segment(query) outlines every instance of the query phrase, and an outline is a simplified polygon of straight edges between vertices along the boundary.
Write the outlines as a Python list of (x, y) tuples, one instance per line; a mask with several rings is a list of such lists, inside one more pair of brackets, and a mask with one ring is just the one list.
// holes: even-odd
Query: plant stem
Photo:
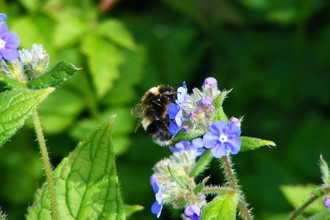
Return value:
[(242, 192), (239, 187), (237, 183), (238, 182), (235, 176), (235, 172), (233, 168), (232, 169), (232, 164), (229, 156), (225, 156), (221, 158), (222, 166), (223, 167), (225, 176), (229, 183), (229, 187), (235, 191), (239, 193), (238, 210), (239, 208), (240, 214), (243, 218), (244, 219), (251, 220), (253, 219), (251, 214), (248, 208), (247, 209), (247, 204), (244, 199)]
[(45, 140), (40, 121), (38, 115), (38, 113), (36, 109), (34, 109), (32, 114), (32, 118), (34, 123), (35, 128), (37, 137), (39, 144), (41, 153), (44, 164), (46, 176), (46, 180), (47, 180), (51, 203), (53, 219), (58, 220), (59, 218), (57, 205), (56, 201), (56, 197), (54, 183), (52, 176), (52, 171), (47, 149)]
[(309, 197), (311, 198), (307, 200), (302, 206), (295, 210), (289, 219), (289, 220), (293, 220), (300, 216), (305, 209), (312, 203), (321, 196), (317, 195), (313, 195), (315, 196)]

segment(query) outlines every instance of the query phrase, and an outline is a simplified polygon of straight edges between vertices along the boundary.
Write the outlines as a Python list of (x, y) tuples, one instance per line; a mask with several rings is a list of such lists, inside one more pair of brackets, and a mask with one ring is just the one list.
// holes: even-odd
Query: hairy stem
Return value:
[(47, 184), (50, 194), (50, 198), (51, 202), (53, 219), (58, 220), (59, 218), (55, 192), (54, 182), (52, 176), (52, 171), (47, 149), (45, 140), (40, 121), (39, 119), (37, 110), (35, 109), (32, 114), (32, 118), (33, 120), (36, 133), (39, 144), (42, 157), (45, 169)]
[(220, 159), (222, 163), (222, 168), (223, 166), (225, 176), (227, 180), (229, 183), (229, 187), (235, 191), (239, 193), (238, 210), (239, 208), (240, 215), (244, 218), (242, 219), (251, 220), (253, 219), (251, 214), (248, 208), (247, 209), (247, 204), (244, 199), (243, 195), (237, 183), (238, 182), (235, 176), (235, 172), (233, 168), (232, 169), (232, 164), (229, 156), (225, 156)]
[(294, 211), (289, 219), (289, 220), (293, 220), (300, 216), (305, 209), (316, 200), (320, 197), (319, 195), (315, 195), (311, 197), (303, 204), (303, 205)]

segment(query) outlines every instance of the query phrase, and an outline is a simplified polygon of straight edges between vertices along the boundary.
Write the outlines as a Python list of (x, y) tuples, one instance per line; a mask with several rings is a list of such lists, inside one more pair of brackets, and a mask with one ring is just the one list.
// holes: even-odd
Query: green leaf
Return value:
[[(294, 208), (298, 208), (299, 207), (307, 200), (309, 196), (313, 196), (312, 192), (314, 191), (316, 187), (311, 184), (307, 184), (309, 185), (285, 185), (280, 187), (280, 189), (286, 198)], [(307, 207), (307, 208), (304, 212), (311, 214), (313, 214), (322, 211), (326, 209), (323, 204), (321, 199), (319, 199)]]
[(226, 194), (221, 196), (214, 199), (203, 208), (202, 213), (203, 213), (200, 219), (201, 220), (236, 220), (236, 213), (239, 195), (235, 192), (231, 192), (233, 193)]
[(241, 151), (254, 150), (260, 147), (265, 146), (275, 146), (277, 145), (273, 142), (268, 140), (264, 140), (256, 138), (249, 137), (243, 136), (240, 137), (240, 138), (242, 141)]
[(168, 170), (171, 176), (171, 177), (175, 183), (177, 183), (180, 187), (181, 188), (187, 188), (186, 184), (184, 183), (180, 177), (175, 174), (169, 165), (168, 166)]
[(32, 114), (32, 110), (34, 110), (40, 102), (41, 103), (55, 88), (46, 88), (48, 89), (33, 91), (35, 90), (13, 90), (4, 92), (0, 94), (0, 146), (6, 141), (13, 135), (15, 134), (18, 129), (22, 127), (26, 119)]
[(324, 162), (322, 155), (320, 157), (320, 168), (322, 176), (323, 183), (326, 185), (330, 183), (329, 170), (328, 164), (327, 164), (325, 160)]
[(127, 218), (131, 216), (133, 214), (138, 211), (140, 211), (144, 209), (144, 207), (139, 205), (125, 205), (126, 216)]
[(199, 183), (193, 190), (195, 194), (199, 194), (205, 187), (206, 182), (209, 180), (210, 176), (205, 177), (202, 181), (202, 182)]
[(35, 79), (34, 79), (29, 83), (29, 87), (36, 89), (38, 89), (50, 87), (54, 87), (60, 84), (65, 81), (73, 75), (74, 75), (79, 68), (77, 68), (72, 64), (66, 61), (60, 61), (54, 68)]
[(63, 10), (57, 13), (61, 13), (61, 16), (57, 16), (58, 19), (59, 17), (58, 23), (55, 29), (54, 38), (54, 46), (58, 48), (65, 47), (69, 46), (77, 42), (79, 42), (82, 37), (85, 33), (87, 29), (88, 26), (86, 22), (82, 20), (82, 17), (80, 13), (77, 13), (77, 10), (72, 9), (74, 10)]
[(205, 171), (206, 168), (214, 157), (213, 156), (211, 153), (211, 150), (206, 150), (202, 155), (197, 162), (195, 166), (189, 175), (192, 177), (194, 177), (198, 175), (202, 172)]
[(99, 29), (100, 33), (104, 35), (114, 42), (121, 46), (125, 47), (129, 49), (135, 49), (136, 46), (132, 37), (132, 36), (124, 25), (120, 20), (112, 19), (108, 19), (100, 24)]
[(216, 110), (214, 116), (215, 114), (215, 121), (220, 121), (220, 120), (225, 122), (226, 123), (228, 122), (228, 118), (224, 112), (223, 109), (222, 105), (227, 95), (230, 91), (222, 91), (219, 96), (215, 99), (213, 104)]
[(316, 214), (308, 218), (307, 220), (330, 220), (330, 210), (325, 210), (327, 211), (323, 211)]
[[(76, 148), (68, 157), (64, 158), (57, 168), (53, 171), (58, 207), (60, 211), (61, 219), (71, 220), (76, 219), (99, 219), (120, 220), (125, 219), (125, 208), (121, 196), (119, 183), (116, 171), (113, 147), (111, 139), (113, 122), (115, 117), (113, 116), (100, 126), (96, 128), (80, 142)], [(36, 194), (34, 200), (33, 205), (29, 210), (27, 217), (28, 220), (42, 219), (47, 220), (51, 220), (49, 194), (48, 196), (47, 187), (42, 187)]]
[(6, 86), (12, 89), (16, 89), (20, 88), (23, 89), (27, 89), (27, 86), (23, 84), (20, 83), (4, 74), (0, 73), (0, 81), (2, 81), (5, 85), (6, 83)]
[(98, 97), (103, 97), (112, 87), (114, 82), (119, 76), (119, 66), (123, 61), (122, 53), (112, 44), (109, 43), (100, 37), (96, 35), (90, 34), (84, 38), (82, 45), (82, 52), (88, 57), (88, 61), (89, 69), (91, 73), (94, 87), (95, 87)]

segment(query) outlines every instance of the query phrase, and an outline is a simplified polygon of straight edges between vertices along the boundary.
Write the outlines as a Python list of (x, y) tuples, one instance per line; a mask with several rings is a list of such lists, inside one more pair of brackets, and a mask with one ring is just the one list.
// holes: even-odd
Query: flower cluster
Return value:
[(174, 103), (170, 104), (168, 107), (169, 118), (172, 120), (169, 126), (169, 130), (175, 138), (179, 136), (181, 141), (177, 142), (168, 148), (173, 152), (171, 157), (162, 160), (153, 167), (154, 173), (151, 177), (151, 182), (155, 195), (156, 201), (152, 206), (151, 211), (159, 217), (164, 204), (172, 204), (174, 208), (185, 208), (183, 213), (186, 218), (198, 220), (202, 214), (202, 209), (207, 203), (205, 199), (207, 193), (212, 186), (205, 187), (205, 183), (208, 178), (205, 178), (202, 183), (196, 184), (192, 175), (197, 175), (201, 167), (205, 169), (207, 165), (203, 162), (205, 159), (199, 161), (198, 157), (202, 156), (207, 149), (210, 149), (211, 154), (206, 154), (206, 158), (220, 158), (229, 154), (235, 154), (239, 152), (241, 147), (242, 142), (240, 136), (241, 119), (233, 118), (229, 120), (221, 113), (222, 109), (221, 104), (228, 91), (218, 91), (216, 79), (210, 77), (205, 79), (201, 90), (194, 88), (192, 94), (188, 94), (188, 90), (185, 81), (177, 91), (177, 98)]
[(7, 18), (5, 14), (0, 14), (0, 60), (4, 58), (8, 61), (11, 61), (17, 59), (19, 55), (17, 48), (19, 47), (20, 42), (18, 36), (13, 32), (9, 31), (7, 24), (3, 21)]
[[(228, 153), (235, 154), (239, 151), (241, 146), (240, 133), (240, 128), (241, 120), (233, 117), (227, 124), (222, 120), (217, 121), (217, 109), (220, 106), (215, 106), (214, 101), (222, 94), (217, 87), (217, 80), (211, 76), (205, 79), (201, 90), (194, 88), (192, 94), (187, 94), (187, 87), (184, 81), (182, 88), (180, 86), (177, 91), (177, 99), (175, 103), (170, 104), (168, 108), (169, 118), (173, 120), (169, 127), (170, 132), (175, 136), (180, 130), (184, 133), (193, 133), (198, 130), (201, 137), (204, 133), (203, 139), (196, 139), (192, 145), (198, 145), (198, 157), (203, 153), (203, 147), (210, 149), (213, 156), (219, 158), (228, 154)], [(176, 149), (171, 147), (172, 152), (189, 147), (188, 145), (189, 141), (183, 141), (176, 144)], [(227, 91), (223, 91), (224, 96), (228, 93)]]
[(157, 163), (153, 168), (154, 172), (150, 179), (150, 184), (152, 185), (155, 195), (156, 200), (150, 210), (159, 217), (161, 213), (164, 204), (172, 204), (174, 208), (185, 208), (184, 214), (187, 218), (199, 220), (201, 213), (201, 209), (206, 203), (204, 194), (195, 192), (196, 185), (193, 178), (188, 175), (195, 165), (196, 161), (195, 151), (192, 147), (185, 150), (174, 152), (172, 156)]

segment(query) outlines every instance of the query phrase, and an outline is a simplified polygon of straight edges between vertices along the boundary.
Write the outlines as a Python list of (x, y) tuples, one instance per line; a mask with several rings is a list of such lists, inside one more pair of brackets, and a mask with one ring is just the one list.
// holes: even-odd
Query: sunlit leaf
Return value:
[(72, 64), (67, 61), (60, 61), (56, 66), (49, 71), (38, 77), (29, 82), (29, 84), (28, 84), (31, 88), (38, 89), (57, 86), (75, 74), (78, 69)]
[(202, 213), (200, 220), (236, 220), (236, 213), (238, 201), (238, 193), (231, 193), (222, 195), (219, 197), (214, 199), (208, 204), (203, 208)]
[(96, 35), (90, 34), (84, 38), (82, 45), (82, 52), (88, 57), (88, 61), (89, 69), (91, 73), (94, 87), (95, 87), (98, 97), (103, 97), (108, 90), (113, 86), (114, 80), (118, 78), (119, 74), (119, 66), (122, 62), (122, 55), (118, 49), (112, 44), (106, 41), (100, 37)]
[(252, 150), (254, 150), (260, 147), (265, 146), (276, 146), (274, 142), (268, 140), (264, 140), (256, 138), (241, 136), (240, 138), (242, 141), (241, 151)]
[(0, 94), (0, 146), (6, 141), (13, 135), (15, 134), (18, 129), (22, 127), (26, 119), (32, 114), (32, 110), (34, 110), (40, 102), (41, 103), (55, 88), (48, 88), (43, 90), (13, 90), (4, 92)]
[[(284, 195), (290, 203), (294, 208), (297, 208), (307, 201), (307, 199), (311, 196), (313, 191), (316, 187), (311, 184), (307, 184), (309, 185), (285, 185), (280, 187), (280, 189)], [(309, 205), (305, 211), (307, 213), (313, 214), (324, 210), (326, 209), (324, 205), (323, 204), (322, 200), (319, 200)]]
[(120, 45), (129, 49), (134, 49), (136, 46), (132, 37), (128, 30), (120, 20), (112, 19), (108, 19), (101, 23), (98, 30), (100, 31), (100, 33), (104, 35), (114, 42)]
[[(113, 121), (115, 117), (112, 117), (100, 126), (96, 128), (80, 142), (76, 148), (68, 157), (64, 158), (57, 168), (53, 171), (53, 175), (55, 182), (55, 187), (57, 198), (57, 202), (60, 213), (61, 219), (101, 219), (120, 220), (125, 219), (125, 208), (121, 196), (118, 178), (116, 171), (114, 153), (111, 138)], [(37, 191), (32, 207), (30, 207), (27, 217), (28, 220), (41, 219), (52, 219), (50, 212), (50, 202), (47, 187), (44, 185), (41, 189)]]

